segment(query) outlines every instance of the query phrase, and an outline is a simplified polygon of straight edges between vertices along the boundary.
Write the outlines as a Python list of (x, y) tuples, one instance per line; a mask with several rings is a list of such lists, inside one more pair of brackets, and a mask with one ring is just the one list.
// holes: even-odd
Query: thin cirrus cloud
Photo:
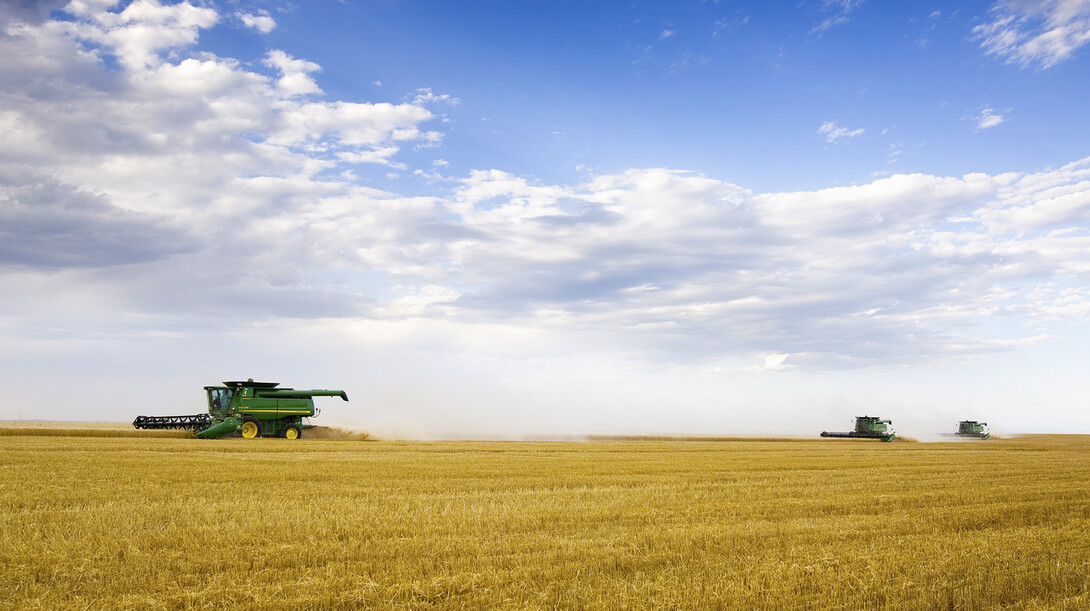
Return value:
[(973, 28), (972, 33), (974, 38), (988, 54), (1003, 58), (1024, 68), (1033, 67), (1044, 69), (1050, 68), (1070, 58), (1090, 41), (1090, 4), (1082, 0), (1002, 0), (991, 7), (992, 20)]
[(851, 13), (867, 0), (824, 0), (820, 3), (819, 7), (822, 12), (831, 14), (810, 30), (811, 34), (822, 34), (835, 27), (849, 23)]
[(824, 136), (827, 142), (831, 143), (835, 143), (841, 140), (854, 138), (862, 135), (865, 131), (863, 128), (851, 129), (839, 126), (836, 121), (829, 121), (822, 124), (817, 131)]

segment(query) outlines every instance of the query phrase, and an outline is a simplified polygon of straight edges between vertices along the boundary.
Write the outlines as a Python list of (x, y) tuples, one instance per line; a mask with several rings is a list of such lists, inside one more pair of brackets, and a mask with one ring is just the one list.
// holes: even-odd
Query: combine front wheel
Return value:
[(257, 437), (259, 433), (259, 428), (257, 422), (253, 420), (248, 420), (243, 423), (241, 428), (242, 436), (247, 439), (251, 439)]
[(292, 440), (298, 439), (301, 435), (301, 431), (299, 427), (295, 425), (289, 425), (282, 430), (282, 436), (287, 439)]

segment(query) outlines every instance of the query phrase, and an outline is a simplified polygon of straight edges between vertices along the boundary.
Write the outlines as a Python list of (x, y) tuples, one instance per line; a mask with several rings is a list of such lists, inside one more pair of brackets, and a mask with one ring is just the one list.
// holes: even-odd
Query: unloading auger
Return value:
[(249, 379), (245, 381), (226, 381), (223, 386), (204, 386), (208, 400), (208, 413), (178, 416), (137, 416), (133, 423), (136, 429), (175, 429), (192, 430), (199, 438), (217, 438), (240, 430), (244, 438), (276, 436), (292, 439), (300, 438), (303, 430), (314, 426), (302, 420), (317, 415), (313, 401), (314, 396), (338, 396), (348, 402), (347, 394), (342, 390), (301, 390), (279, 387), (277, 382), (256, 382)]

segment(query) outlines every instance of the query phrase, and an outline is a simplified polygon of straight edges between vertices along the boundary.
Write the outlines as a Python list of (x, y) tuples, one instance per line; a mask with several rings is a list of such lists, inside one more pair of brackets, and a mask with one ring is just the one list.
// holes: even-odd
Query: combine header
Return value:
[(892, 441), (895, 437), (895, 433), (891, 426), (886, 426), (892, 424), (892, 420), (868, 416), (859, 416), (855, 418), (855, 427), (853, 431), (849, 432), (833, 432), (823, 431), (820, 437), (853, 438), (879, 439), (887, 442)]
[(964, 420), (958, 422), (958, 429), (955, 435), (959, 437), (976, 438), (983, 440), (989, 439), (990, 433), (987, 423), (973, 420)]
[(314, 426), (303, 422), (302, 418), (315, 416), (316, 412), (312, 398), (316, 396), (338, 396), (348, 402), (345, 390), (299, 390), (288, 388), (277, 388), (278, 382), (255, 382), (250, 379), (246, 381), (225, 381), (223, 386), (206, 386), (209, 413), (183, 416), (138, 416), (132, 424), (138, 429), (175, 429), (192, 430), (199, 438), (217, 438), (239, 430), (244, 438), (253, 438), (261, 436), (278, 436), (290, 439), (300, 438), (303, 430)]

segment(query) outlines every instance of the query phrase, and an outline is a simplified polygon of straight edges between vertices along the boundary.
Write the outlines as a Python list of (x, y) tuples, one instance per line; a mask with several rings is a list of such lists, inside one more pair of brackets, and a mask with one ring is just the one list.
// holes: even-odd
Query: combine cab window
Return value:
[(228, 388), (207, 388), (208, 396), (209, 411), (225, 413), (229, 410), (231, 398), (233, 394), (232, 390)]

